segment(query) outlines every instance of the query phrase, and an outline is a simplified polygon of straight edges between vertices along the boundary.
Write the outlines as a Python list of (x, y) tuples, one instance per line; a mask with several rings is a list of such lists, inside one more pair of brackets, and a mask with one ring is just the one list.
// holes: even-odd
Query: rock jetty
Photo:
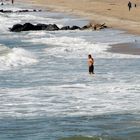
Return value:
[(12, 32), (30, 31), (34, 31), (41, 30), (51, 31), (66, 30), (86, 30), (90, 29), (95, 30), (100, 30), (108, 27), (104, 24), (106, 23), (102, 24), (95, 24), (89, 23), (89, 24), (82, 27), (77, 26), (75, 25), (71, 27), (69, 26), (65, 26), (60, 28), (55, 24), (41, 24), (41, 23), (34, 25), (30, 23), (24, 23), (26, 24), (21, 25), (23, 24), (17, 24), (13, 25), (13, 27), (8, 29)]

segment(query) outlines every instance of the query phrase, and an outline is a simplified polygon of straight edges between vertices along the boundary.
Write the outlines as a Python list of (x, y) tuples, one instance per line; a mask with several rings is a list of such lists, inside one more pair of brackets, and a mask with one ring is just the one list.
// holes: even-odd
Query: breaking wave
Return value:
[(11, 49), (5, 46), (1, 45), (0, 46), (0, 70), (8, 69), (14, 67), (16, 67), (24, 65), (29, 65), (37, 62), (37, 60), (33, 54), (26, 50), (22, 48), (13, 48)]

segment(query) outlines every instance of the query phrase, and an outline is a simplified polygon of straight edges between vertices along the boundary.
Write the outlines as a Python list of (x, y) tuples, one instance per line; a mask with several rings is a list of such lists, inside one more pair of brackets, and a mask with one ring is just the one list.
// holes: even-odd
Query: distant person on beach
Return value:
[(129, 12), (132, 7), (132, 5), (130, 1), (129, 2), (128, 4)]
[(135, 4), (134, 6), (136, 7), (138, 5)]
[(12, 5), (14, 2), (14, 0), (12, 0)]
[(88, 56), (88, 62), (89, 70), (89, 74), (94, 74), (94, 60), (91, 55), (90, 53)]

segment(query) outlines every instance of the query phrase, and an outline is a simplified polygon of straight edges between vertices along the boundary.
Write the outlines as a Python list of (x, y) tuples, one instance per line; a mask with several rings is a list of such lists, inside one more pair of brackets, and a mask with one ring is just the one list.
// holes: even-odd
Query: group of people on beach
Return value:
[[(132, 4), (129, 0), (128, 5), (129, 11), (130, 11), (132, 7)], [(138, 5), (134, 4), (134, 8), (135, 7)]]

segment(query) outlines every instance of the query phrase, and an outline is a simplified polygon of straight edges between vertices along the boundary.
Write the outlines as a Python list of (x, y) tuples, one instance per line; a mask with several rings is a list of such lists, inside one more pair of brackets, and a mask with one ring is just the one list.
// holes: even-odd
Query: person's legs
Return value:
[(93, 64), (93, 69), (92, 73), (94, 74), (94, 66)]
[(94, 74), (94, 66), (92, 65), (90, 66), (89, 67), (89, 74)]

